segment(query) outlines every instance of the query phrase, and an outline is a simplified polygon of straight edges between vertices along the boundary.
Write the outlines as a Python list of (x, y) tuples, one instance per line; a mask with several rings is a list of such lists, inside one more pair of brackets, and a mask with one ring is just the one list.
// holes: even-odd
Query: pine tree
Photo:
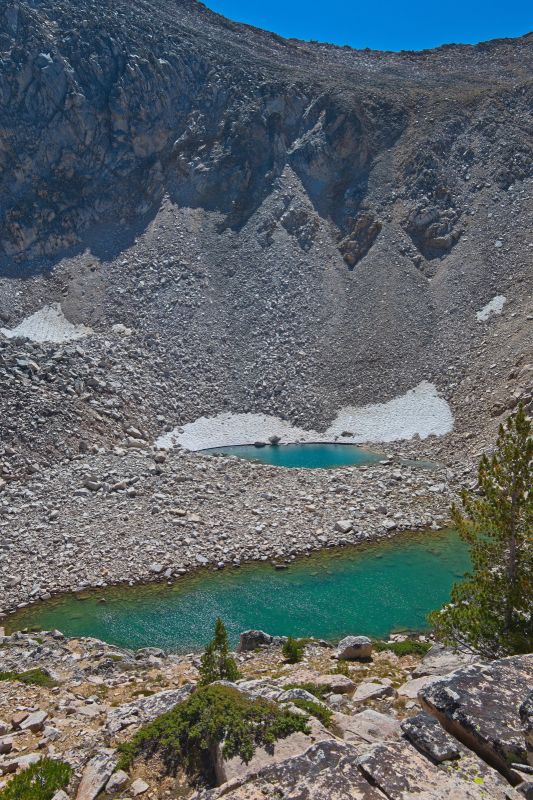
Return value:
[(229, 643), (226, 629), (221, 619), (217, 618), (215, 625), (214, 638), (207, 646), (205, 651), (201, 658), (200, 675), (200, 685), (206, 685), (219, 680), (236, 681), (240, 676), (235, 660), (229, 654)]
[(450, 603), (429, 615), (429, 619), (440, 639), (449, 644), (466, 646), (488, 657), (533, 651), (533, 502), (532, 479), (533, 443), (530, 422), (522, 405), (500, 428), (495, 452), (492, 457), (483, 456), (480, 463), (477, 492), (462, 491), (462, 511), (454, 506), (452, 510), (453, 519), (462, 537), (470, 545), (473, 570), (465, 575), (465, 580), (452, 588)]

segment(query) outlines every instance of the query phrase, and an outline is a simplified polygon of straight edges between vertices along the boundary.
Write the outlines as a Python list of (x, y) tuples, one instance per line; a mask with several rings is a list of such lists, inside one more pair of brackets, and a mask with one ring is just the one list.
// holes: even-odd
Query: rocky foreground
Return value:
[[(296, 699), (310, 699), (333, 713), (328, 728), (311, 716), (309, 734), (297, 733), (277, 742), (272, 753), (259, 748), (247, 766), (238, 758), (217, 760), (215, 788), (192, 787), (179, 767), (175, 775), (166, 774), (157, 758), (137, 761), (128, 773), (117, 769), (117, 744), (130, 739), (139, 726), (187, 699), (197, 684), (199, 657), (170, 655), (154, 649), (127, 651), (90, 639), (68, 640), (60, 632), (16, 633), (0, 640), (0, 756), (0, 790), (17, 773), (44, 756), (63, 759), (75, 769), (66, 791), (57, 793), (54, 800), (109, 798), (159, 800), (170, 798), (256, 800), (278, 797), (306, 800), (416, 800), (516, 800), (533, 797), (533, 655), (518, 656), (483, 664), (473, 662), (472, 656), (454, 653), (435, 643), (425, 657), (409, 655), (399, 657), (387, 648), (362, 661), (356, 657), (370, 650), (370, 642), (362, 637), (348, 637), (335, 649), (319, 641), (307, 644), (303, 663), (288, 665), (282, 658), (279, 640), (256, 631), (243, 634), (237, 659), (243, 678), (234, 685), (241, 692), (291, 706)], [(22, 672), (41, 668), (49, 678), (49, 686), (27, 685), (4, 674), (11, 671)]]

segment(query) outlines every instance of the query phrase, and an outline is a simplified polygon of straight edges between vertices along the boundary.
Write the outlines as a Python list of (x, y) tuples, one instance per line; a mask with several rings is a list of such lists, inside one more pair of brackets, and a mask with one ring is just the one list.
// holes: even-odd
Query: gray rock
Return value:
[(520, 718), (518, 698), (524, 698), (529, 694), (533, 677), (533, 654), (506, 658), (484, 665), (474, 665), (458, 671), (422, 689), (418, 697), (424, 708), (438, 719), (446, 730), (495, 767), (514, 784), (520, 777), (508, 766), (514, 762), (526, 762), (527, 754), (523, 725)]
[(455, 650), (438, 643), (433, 645), (413, 672), (413, 678), (433, 675), (442, 676), (468, 665), (476, 661), (479, 663), (480, 659), (475, 657), (473, 654), (465, 651)]
[(357, 660), (370, 658), (372, 653), (372, 643), (370, 639), (364, 636), (348, 636), (339, 642), (336, 652), (337, 658), (347, 660)]
[(240, 634), (240, 641), (238, 647), (238, 652), (250, 652), (256, 650), (258, 647), (272, 644), (274, 640), (274, 636), (259, 630), (248, 630)]
[(323, 705), (317, 697), (309, 692), (301, 688), (292, 688), (282, 693), (278, 698), (278, 702), (286, 703), (295, 700), (303, 700), (316, 703)]
[(400, 722), (396, 718), (372, 709), (367, 709), (352, 715), (336, 713), (333, 719), (336, 729), (340, 730), (345, 741), (354, 745), (361, 753), (361, 748), (367, 745), (379, 742), (399, 740), (401, 733)]
[(116, 751), (107, 749), (98, 753), (89, 761), (84, 770), (82, 776), (78, 789), (76, 800), (94, 800), (109, 780), (117, 764)]
[(398, 696), (413, 700), (417, 700), (420, 691), (443, 676), (424, 676), (407, 681), (398, 688)]
[(150, 721), (187, 699), (193, 689), (192, 685), (187, 684), (177, 690), (166, 690), (151, 696), (110, 709), (107, 714), (106, 730), (109, 734), (114, 734), (132, 725), (140, 725)]
[(355, 703), (362, 703), (370, 700), (374, 700), (389, 697), (393, 697), (396, 693), (393, 687), (379, 683), (373, 682), (365, 682), (358, 686), (352, 697), (352, 701)]
[(426, 713), (421, 713), (415, 716), (405, 719), (401, 723), (401, 729), (410, 742), (422, 753), (438, 763), (459, 758), (461, 754), (460, 746), (456, 739), (449, 735), (435, 718)]
[(353, 526), (352, 522), (349, 520), (338, 520), (335, 524), (335, 530), (341, 532), (339, 533), (348, 534), (352, 530)]
[(20, 725), (20, 730), (29, 730), (35, 733), (42, 731), (44, 727), (44, 724), (48, 717), (48, 713), (42, 710), (31, 713)]
[(254, 774), (228, 783), (219, 789), (209, 790), (202, 790), (196, 793), (191, 800), (217, 800), (222, 797), (226, 800), (264, 800), (275, 797), (277, 793), (288, 800), (384, 800), (382, 793), (369, 784), (357, 767), (357, 753), (351, 746), (339, 741), (330, 740), (314, 744), (303, 753), (286, 759), (279, 763), (265, 766)]
[(112, 774), (105, 787), (105, 792), (112, 794), (122, 789), (127, 783), (129, 779), (128, 774), (122, 770), (118, 770)]
[(139, 778), (132, 783), (131, 788), (131, 792), (134, 797), (144, 794), (150, 787), (145, 781)]
[(459, 769), (453, 770), (433, 764), (430, 760), (421, 754), (406, 741), (374, 745), (357, 761), (365, 777), (390, 800), (489, 800), (516, 800), (517, 796), (503, 777), (479, 760), (461, 760)]

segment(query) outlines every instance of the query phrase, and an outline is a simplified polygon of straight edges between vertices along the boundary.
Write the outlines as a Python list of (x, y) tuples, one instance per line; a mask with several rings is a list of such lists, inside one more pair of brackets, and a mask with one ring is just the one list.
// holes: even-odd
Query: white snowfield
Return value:
[(501, 314), (506, 301), (506, 297), (502, 295), (497, 295), (486, 305), (481, 310), (476, 313), (477, 322), (483, 322), (488, 320), (491, 315)]
[(92, 329), (83, 325), (75, 325), (67, 320), (59, 303), (55, 303), (41, 309), (25, 319), (16, 327), (12, 329), (1, 328), (0, 332), (7, 338), (21, 337), (39, 343), (51, 342), (59, 344), (82, 338), (93, 333)]
[[(306, 442), (333, 442), (336, 438), (345, 443), (383, 443), (412, 438), (418, 434), (422, 439), (432, 435), (445, 435), (453, 429), (453, 416), (447, 401), (440, 397), (434, 385), (425, 381), (405, 394), (386, 403), (355, 407), (344, 407), (326, 431), (322, 433), (293, 426), (277, 417), (260, 414), (241, 414), (223, 413), (211, 418), (203, 417), (163, 435), (156, 442), (156, 446), (167, 450), (178, 444), (191, 451), (265, 441), (272, 435), (280, 436), (283, 443)], [(350, 437), (341, 435), (350, 431)]]

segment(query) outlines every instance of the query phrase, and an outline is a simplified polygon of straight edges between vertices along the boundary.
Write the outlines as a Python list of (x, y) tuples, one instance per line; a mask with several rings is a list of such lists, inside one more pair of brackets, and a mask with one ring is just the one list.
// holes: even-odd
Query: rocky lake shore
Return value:
[(152, 450), (138, 440), (139, 447), (80, 457), (53, 469), (38, 469), (26, 482), (9, 482), (0, 496), (0, 522), (2, 558), (0, 565), (0, 610), (5, 612), (23, 604), (49, 598), (52, 594), (114, 584), (155, 580), (173, 580), (198, 567), (221, 568), (249, 561), (268, 560), (282, 563), (320, 548), (372, 541), (404, 531), (446, 527), (456, 474), (446, 467), (431, 470), (404, 465), (394, 460), (371, 466), (333, 470), (280, 469), (224, 457), (208, 457), (177, 450), (167, 452)]

